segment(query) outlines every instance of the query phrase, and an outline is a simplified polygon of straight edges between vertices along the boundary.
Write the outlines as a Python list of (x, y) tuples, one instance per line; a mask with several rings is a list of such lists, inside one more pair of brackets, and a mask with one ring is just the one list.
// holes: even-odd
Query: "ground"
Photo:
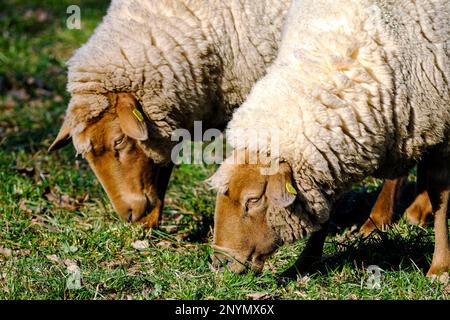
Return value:
[[(325, 262), (317, 273), (295, 279), (284, 279), (277, 275), (292, 263), (305, 241), (281, 248), (267, 264), (262, 275), (236, 275), (228, 271), (221, 273), (210, 270), (209, 259), (214, 196), (203, 181), (216, 169), (211, 166), (183, 166), (176, 168), (168, 191), (162, 226), (152, 231), (119, 220), (100, 185), (84, 160), (76, 155), (72, 147), (50, 154), (46, 150), (58, 131), (69, 97), (65, 90), (66, 78), (65, 62), (78, 47), (85, 42), (106, 11), (107, 1), (83, 0), (46, 1), (3, 0), (0, 16), (0, 299), (384, 299), (448, 299), (450, 295), (449, 279), (431, 280), (423, 276), (431, 260), (433, 248), (433, 229), (408, 226), (401, 218), (391, 231), (377, 233), (365, 240), (353, 236), (347, 237), (349, 227), (364, 221), (376, 196), (380, 181), (369, 178), (348, 196), (327, 240)], [(73, 4), (81, 6), (82, 30), (71, 30), (66, 27), (67, 7)], [(370, 264), (379, 266), (379, 276), (371, 272)], [(405, 206), (397, 210), (399, 217)]]

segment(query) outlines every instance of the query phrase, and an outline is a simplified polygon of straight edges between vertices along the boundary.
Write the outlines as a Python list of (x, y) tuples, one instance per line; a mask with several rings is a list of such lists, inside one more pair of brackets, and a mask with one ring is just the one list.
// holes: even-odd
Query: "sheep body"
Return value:
[(203, 127), (224, 127), (234, 110), (244, 99), (257, 79), (263, 76), (268, 65), (275, 59), (285, 15), (291, 2), (290, 0), (232, 0), (228, 1), (178, 0), (155, 0), (137, 1), (113, 0), (106, 16), (85, 45), (78, 50), (68, 63), (68, 90), (72, 96), (67, 115), (71, 123), (75, 146), (80, 153), (87, 152), (86, 145), (77, 143), (76, 134), (84, 130), (88, 122), (108, 107), (107, 99), (102, 95), (109, 92), (132, 92), (141, 104), (152, 126), (151, 141), (140, 144), (155, 161), (168, 162), (170, 153), (170, 138), (174, 129), (185, 128), (192, 130), (194, 120), (204, 120)]
[[(256, 130), (277, 132), (280, 141), (279, 158), (291, 165), (302, 208), (292, 215), (288, 209), (282, 212), (269, 212), (268, 220), (287, 243), (309, 232), (316, 230), (319, 223), (327, 221), (334, 201), (354, 183), (369, 175), (390, 178), (404, 175), (430, 148), (438, 148), (443, 157), (449, 156), (450, 112), (450, 3), (446, 0), (427, 1), (397, 0), (295, 0), (290, 10), (278, 56), (265, 77), (256, 84), (245, 103), (235, 113), (228, 126), (227, 135), (228, 141), (234, 148), (260, 152), (254, 138)], [(212, 183), (219, 188), (227, 183), (225, 174), (220, 174)]]

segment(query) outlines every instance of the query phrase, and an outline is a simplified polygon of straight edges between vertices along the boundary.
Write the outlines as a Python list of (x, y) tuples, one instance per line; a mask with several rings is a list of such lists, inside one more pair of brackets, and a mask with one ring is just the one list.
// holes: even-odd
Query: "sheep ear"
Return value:
[(292, 182), (292, 171), (290, 167), (287, 163), (280, 163), (279, 171), (275, 174), (269, 177), (266, 192), (266, 194), (270, 202), (275, 206), (284, 208), (290, 206), (294, 202), (296, 198), (297, 192)]
[(117, 93), (116, 110), (122, 131), (128, 136), (134, 139), (142, 141), (147, 140), (148, 136), (148, 131), (147, 126), (142, 113), (138, 108), (138, 103), (134, 97), (130, 94), (126, 93)]
[(225, 195), (228, 193), (230, 176), (232, 167), (230, 164), (223, 163), (212, 176), (205, 181), (210, 188), (213, 189), (217, 190), (217, 193)]
[(71, 132), (70, 126), (69, 126), (67, 121), (65, 120), (62, 125), (58, 134), (56, 138), (47, 151), (51, 152), (62, 148), (69, 144), (71, 141), (70, 130)]

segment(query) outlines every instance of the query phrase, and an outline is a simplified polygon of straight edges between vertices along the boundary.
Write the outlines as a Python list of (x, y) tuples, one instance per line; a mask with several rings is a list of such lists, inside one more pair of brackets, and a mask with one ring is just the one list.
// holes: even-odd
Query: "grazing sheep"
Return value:
[[(449, 271), (450, 258), (446, 212), (450, 185), (450, 2), (446, 0), (427, 1), (423, 0), (296, 0), (290, 10), (278, 56), (265, 77), (256, 84), (245, 103), (235, 113), (228, 126), (227, 138), (238, 154), (224, 162), (210, 182), (218, 191), (215, 219), (214, 246), (231, 254), (236, 260), (231, 267), (236, 271), (242, 271), (249, 260), (254, 270), (261, 270), (265, 258), (273, 252), (280, 243), (293, 241), (307, 234), (313, 235), (295, 267), (304, 267), (321, 256), (328, 221), (338, 198), (355, 183), (370, 175), (385, 178), (397, 178), (405, 175), (417, 163), (426, 172), (427, 180), (426, 188), (435, 218), (435, 251), (428, 275)], [(269, 155), (280, 167), (276, 174), (264, 175), (265, 163), (252, 161), (256, 156), (263, 157)], [(280, 144), (270, 141), (262, 147), (255, 138), (259, 132), (276, 133)]]
[(84, 155), (105, 189), (121, 217), (130, 221), (141, 221), (151, 227), (156, 226), (161, 211), (165, 192), (172, 168), (171, 149), (178, 141), (170, 141), (174, 130), (184, 128), (193, 131), (194, 120), (202, 121), (203, 128), (224, 128), (234, 109), (242, 103), (253, 85), (264, 74), (266, 69), (275, 58), (281, 36), (281, 29), (291, 0), (232, 0), (228, 1), (180, 0), (148, 0), (137, 1), (113, 0), (107, 14), (87, 43), (77, 51), (68, 63), (68, 90), (72, 95), (63, 125), (50, 150), (57, 149), (72, 141), (78, 153)]

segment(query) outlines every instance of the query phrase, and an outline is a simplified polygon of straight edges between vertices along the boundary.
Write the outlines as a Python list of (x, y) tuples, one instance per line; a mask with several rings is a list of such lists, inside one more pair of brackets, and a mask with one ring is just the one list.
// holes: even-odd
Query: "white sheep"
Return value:
[(281, 31), (291, 0), (144, 0), (113, 0), (106, 16), (85, 45), (78, 50), (68, 63), (68, 88), (71, 98), (63, 125), (58, 136), (50, 149), (54, 150), (66, 144), (72, 139), (77, 152), (84, 155), (102, 183), (118, 212), (126, 219), (136, 221), (151, 212), (148, 225), (153, 227), (157, 222), (171, 169), (170, 160), (172, 146), (179, 142), (170, 140), (174, 130), (182, 128), (193, 130), (194, 120), (203, 122), (203, 128), (224, 128), (234, 109), (242, 103), (253, 85), (264, 74), (266, 69), (275, 58), (281, 36)]
[[(211, 179), (211, 184), (219, 190), (215, 220), (215, 246), (230, 253), (241, 262), (249, 260), (258, 271), (264, 260), (280, 242), (292, 242), (307, 233), (314, 233), (302, 259), (320, 256), (327, 222), (337, 199), (355, 183), (370, 175), (385, 178), (394, 178), (405, 175), (418, 161), (428, 169), (428, 191), (435, 216), (436, 247), (429, 275), (447, 271), (450, 265), (446, 212), (450, 181), (450, 2), (446, 0), (296, 0), (290, 10), (278, 57), (264, 78), (256, 84), (245, 103), (235, 113), (227, 128), (227, 140), (237, 150), (245, 150), (246, 155), (279, 154), (280, 172), (272, 176), (264, 176), (257, 170), (261, 165), (248, 163), (239, 165), (228, 159)], [(255, 132), (276, 132), (280, 141), (280, 147), (270, 144), (261, 150), (255, 140)], [(242, 264), (236, 264), (234, 269), (242, 271)], [(265, 216), (263, 221), (257, 214)]]

